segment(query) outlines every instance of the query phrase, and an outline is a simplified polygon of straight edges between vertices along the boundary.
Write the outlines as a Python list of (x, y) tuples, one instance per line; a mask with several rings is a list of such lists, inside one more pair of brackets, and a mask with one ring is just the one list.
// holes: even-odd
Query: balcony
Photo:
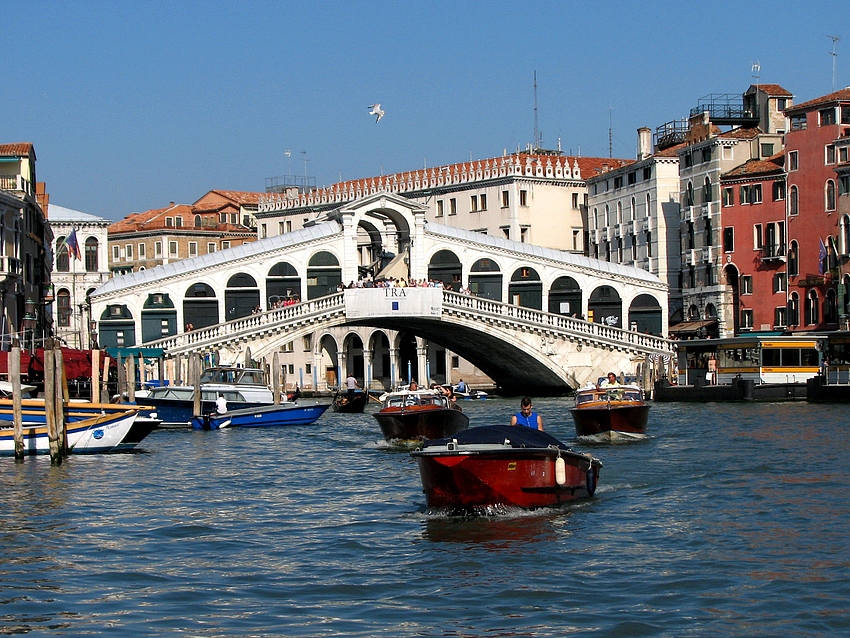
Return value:
[(759, 118), (758, 109), (755, 102), (746, 105), (741, 95), (731, 94), (710, 94), (700, 99), (698, 105), (690, 110), (691, 117), (708, 111), (711, 122), (718, 125), (741, 126), (753, 126), (758, 124)]
[(0, 190), (15, 191), (21, 191), (33, 196), (33, 192), (29, 181), (25, 179), (19, 174), (14, 174), (8, 175), (4, 174), (0, 176)]
[(775, 261), (782, 262), (786, 262), (786, 246), (783, 244), (779, 244), (775, 245), (763, 245), (759, 251), (759, 259), (763, 262), (770, 262)]
[(0, 256), (0, 277), (20, 277), (22, 274), (22, 267), (21, 260), (12, 257)]

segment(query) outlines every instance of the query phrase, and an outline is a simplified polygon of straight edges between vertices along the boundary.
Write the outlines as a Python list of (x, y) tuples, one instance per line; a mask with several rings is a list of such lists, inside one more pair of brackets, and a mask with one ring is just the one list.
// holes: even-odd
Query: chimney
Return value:
[(647, 158), (652, 154), (651, 133), (651, 129), (647, 127), (642, 127), (637, 130), (638, 134), (638, 145), (637, 160), (639, 161)]

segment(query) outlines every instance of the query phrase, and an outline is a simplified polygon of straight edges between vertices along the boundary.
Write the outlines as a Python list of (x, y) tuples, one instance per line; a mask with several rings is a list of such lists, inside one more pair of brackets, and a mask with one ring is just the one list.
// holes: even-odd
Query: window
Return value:
[(207, 244), (207, 253), (210, 254), (215, 252), (216, 250), (216, 244), (211, 242)]
[(442, 200), (438, 200), (437, 203), (436, 213), (436, 217), (443, 217), (444, 215), (444, 201)]
[(810, 290), (806, 297), (805, 308), (805, 315), (806, 325), (817, 325), (819, 322), (819, 302), (816, 290)]
[(786, 274), (783, 272), (779, 272), (774, 274), (773, 281), (773, 290), (774, 294), (776, 293), (785, 292), (787, 289), (787, 283)]
[(485, 211), (487, 210), (487, 195), (482, 193), (479, 197), (480, 206), (480, 210)]
[(722, 159), (726, 160), (730, 160), (734, 158), (733, 146), (725, 145), (722, 148)]
[(652, 234), (650, 231), (646, 231), (646, 241), (647, 257), (653, 257), (652, 242)]
[(843, 146), (838, 149), (838, 158), (841, 163), (847, 163), (850, 158), (848, 154), (848, 146)]
[(528, 196), (527, 198), (528, 193), (527, 190), (520, 190), (519, 194), (520, 202), (519, 201), (520, 206), (528, 206)]
[(704, 182), (703, 189), (703, 203), (710, 203), (713, 199), (713, 191), (711, 182), (709, 177), (706, 177)]
[(285, 232), (290, 233), (288, 232), (292, 232), (292, 221), (288, 219), (285, 223)]
[[(85, 247), (85, 268), (86, 272), (97, 272), (99, 269), (99, 260), (98, 256), (99, 250), (99, 243), (97, 239), (93, 237), (86, 238)], [(144, 244), (140, 244), (140, 246), (144, 246)], [(140, 253), (140, 259), (142, 256)]]
[(723, 248), (724, 252), (734, 252), (734, 227), (725, 227), (723, 231)]
[(614, 178), (614, 187), (615, 189), (622, 188), (624, 180), (622, 175), (621, 175)]
[(830, 144), (825, 146), (825, 164), (827, 165), (836, 164), (836, 148), (834, 144)]
[(762, 224), (755, 224), (753, 230), (753, 249), (759, 249), (763, 246), (762, 236)]
[(129, 261), (133, 259), (133, 246), (132, 244), (129, 244), (125, 245), (125, 251), (126, 259)]
[(690, 167), (693, 165), (693, 161), (692, 156), (690, 151), (689, 151), (684, 154), (683, 158), (684, 160), (684, 164), (686, 168)]
[(752, 204), (757, 204), (762, 203), (762, 184), (753, 184), (751, 190)]
[(834, 107), (830, 108), (819, 110), (819, 116), (820, 126), (824, 126), (833, 125), (836, 123), (836, 111)]
[(648, 218), (651, 216), (652, 207), (651, 209), (651, 194), (647, 192), (646, 197), (645, 217)]
[(202, 217), (199, 215), (195, 215), (194, 218), (194, 228), (198, 228), (202, 227)]
[(777, 98), (776, 102), (776, 106), (777, 110), (782, 111), (784, 111), (787, 107), (787, 99), (785, 98)]
[(262, 239), (267, 238), (267, 226), (264, 222), (262, 225), (261, 223), (260, 234), (260, 238)]
[(801, 114), (789, 117), (790, 123), (790, 131), (797, 131), (806, 130), (807, 126), (806, 114)]
[(688, 182), (686, 189), (685, 204), (686, 206), (690, 207), (694, 206), (694, 191), (692, 182)]
[(189, 242), (188, 246), (189, 250), (189, 255), (190, 257), (194, 257), (198, 255), (198, 246), (197, 242)]
[(780, 201), (785, 199), (785, 181), (779, 180), (772, 183), (772, 193), (774, 201)]
[(774, 154), (774, 144), (770, 143), (761, 143), (761, 155), (763, 158), (770, 157)]
[(740, 202), (741, 205), (746, 205), (751, 203), (751, 185), (742, 185), (739, 190)]
[(169, 241), (168, 245), (169, 251), (169, 257), (177, 257), (178, 255), (178, 245), (176, 241)]
[(799, 276), (799, 249), (796, 241), (792, 241), (789, 248), (787, 267), (788, 276)]
[(753, 326), (753, 309), (742, 309), (741, 314), (741, 329), (751, 329)]
[(836, 188), (834, 180), (828, 180), (826, 184), (825, 191), (825, 210), (832, 211), (836, 209)]
[(221, 248), (222, 246), (222, 250), (229, 249), (231, 246), (231, 242), (229, 241), (222, 241)]
[(225, 213), (220, 213), (219, 216), (219, 223), (224, 224), (228, 223), (227, 222), (227, 214)]
[(637, 179), (637, 175), (636, 171), (632, 171), (628, 173), (627, 177), (627, 181), (628, 185), (632, 185), (636, 184)]
[(799, 166), (798, 161), (798, 151), (794, 150), (788, 152), (788, 168), (787, 166), (788, 171), (797, 171)]
[(850, 124), (850, 106), (841, 106), (841, 124)]
[(154, 245), (155, 251), (155, 257), (159, 258), (160, 257), (162, 256), (162, 243), (161, 241), (157, 241)]
[(501, 194), (501, 207), (504, 208), (508, 208), (510, 199), (509, 196), (509, 191), (502, 191)]
[(449, 202), (450, 206), (449, 215), (456, 215), (457, 213), (457, 202), (456, 198), (450, 198)]
[(651, 166), (650, 166), (643, 168), (643, 172), (642, 177), (643, 181), (647, 181), (651, 179)]
[(161, 335), (164, 336), (168, 336), (169, 334), (169, 323), (167, 319), (162, 319), (161, 322)]
[(774, 325), (777, 327), (782, 327), (786, 326), (786, 307), (776, 307), (774, 313)]
[(705, 269), (705, 285), (709, 286), (713, 286), (717, 284), (716, 277), (716, 273), (715, 269), (712, 264), (706, 264)]
[(753, 293), (753, 282), (752, 275), (742, 275), (740, 278), (740, 294), (745, 295), (745, 294), (749, 295)]
[(733, 187), (723, 187), (723, 207), (729, 207), (734, 205)]
[(120, 261), (120, 248), (117, 244), (112, 247), (112, 260), (115, 262)]
[(789, 206), (789, 213), (792, 217), (798, 215), (798, 190), (795, 185), (791, 187), (790, 191)]
[(630, 203), (630, 215), (629, 217), (632, 222), (636, 219), (636, 198), (632, 196)]
[(166, 217), (165, 220), (165, 226), (168, 227), (173, 227), (174, 225), (174, 218), (172, 217)]
[(60, 327), (70, 327), (72, 311), (70, 300), (70, 294), (68, 290), (62, 289), (57, 294), (57, 310), (58, 322)]
[(470, 199), (470, 212), (477, 212), (478, 210), (478, 196), (476, 195), (472, 195)]
[(138, 253), (139, 259), (145, 259), (146, 257), (146, 244), (144, 243), (139, 243), (138, 246)]
[(687, 224), (687, 249), (696, 249), (695, 234), (695, 228), (693, 222), (689, 221)]
[(701, 151), (701, 159), (703, 163), (710, 162), (712, 157), (712, 151), (711, 147), (704, 147)]
[(181, 216), (177, 216), (176, 218), (175, 216), (175, 226), (180, 229), (183, 225), (183, 219)]

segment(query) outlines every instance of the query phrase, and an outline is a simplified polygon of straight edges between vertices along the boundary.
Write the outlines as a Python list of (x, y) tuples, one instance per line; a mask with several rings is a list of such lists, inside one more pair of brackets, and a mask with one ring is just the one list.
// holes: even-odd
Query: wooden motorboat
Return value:
[(634, 385), (612, 385), (608, 386), (584, 388), (576, 392), (575, 407), (571, 411), (578, 437), (601, 442), (622, 439), (636, 439), (645, 438), (650, 407), (644, 400), (642, 388)]
[(594, 495), (602, 462), (592, 456), (576, 452), (545, 432), (518, 426), (483, 426), (469, 429), (438, 440), (429, 440), (411, 454), (417, 462), (428, 508), (445, 508), (464, 513), (488, 513), (494, 508), (512, 507), (529, 508), (552, 507)]
[(373, 414), (380, 427), (385, 439), (391, 443), (408, 444), (450, 436), (468, 428), (469, 420), (460, 407), (440, 392), (432, 390), (403, 390), (387, 393), (384, 396), (381, 409)]
[(335, 394), (331, 405), (334, 412), (347, 413), (362, 413), (369, 400), (369, 394), (361, 390), (356, 390), (353, 399), (349, 400), (347, 392), (342, 392)]
[(228, 411), (221, 414), (212, 413), (192, 417), (191, 422), (192, 428), (198, 430), (208, 430), (221, 429), (229, 427), (267, 427), (293, 425), (308, 425), (313, 423), (329, 408), (331, 404), (312, 404), (308, 405), (286, 402), (284, 403)]

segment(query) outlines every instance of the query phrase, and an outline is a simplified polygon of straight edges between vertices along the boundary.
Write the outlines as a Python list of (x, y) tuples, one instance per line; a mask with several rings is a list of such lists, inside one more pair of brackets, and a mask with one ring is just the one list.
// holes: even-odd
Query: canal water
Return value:
[[(636, 443), (574, 447), (594, 453), (604, 463), (596, 498), (560, 509), (463, 519), (427, 512), (416, 465), (408, 453), (385, 449), (372, 416), (326, 413), (314, 426), (205, 432), (157, 430), (136, 453), (72, 457), (56, 468), (46, 458), (0, 459), (3, 504), (0, 522), (0, 633), (37, 635), (234, 636), (560, 636), (571, 634), (610, 636), (807, 636), (850, 633), (850, 436), (846, 408), (796, 404), (654, 404), (650, 413), (650, 440)], [(566, 441), (575, 436), (567, 399), (541, 399), (534, 402), (549, 432)], [(473, 425), (506, 423), (518, 400), (497, 399), (463, 403)]]

